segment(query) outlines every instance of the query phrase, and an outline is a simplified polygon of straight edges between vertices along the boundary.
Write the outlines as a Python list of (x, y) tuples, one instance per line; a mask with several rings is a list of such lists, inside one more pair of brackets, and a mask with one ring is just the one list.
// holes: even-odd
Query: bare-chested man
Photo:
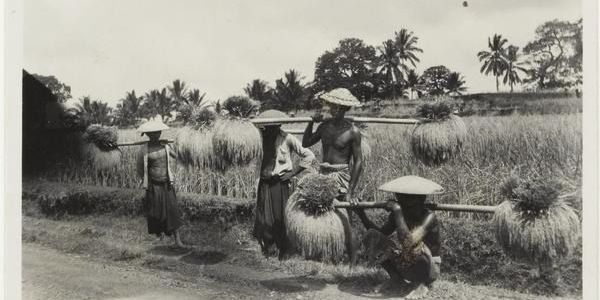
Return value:
[[(337, 180), (340, 195), (339, 200), (355, 203), (357, 202), (354, 193), (360, 176), (362, 172), (363, 164), (361, 145), (361, 134), (358, 128), (349, 121), (344, 118), (345, 114), (351, 107), (360, 105), (360, 102), (347, 89), (339, 88), (319, 96), (330, 109), (331, 119), (325, 120), (313, 133), (313, 123), (323, 121), (323, 116), (319, 113), (315, 114), (305, 130), (302, 142), (302, 147), (309, 147), (321, 141), (323, 161), (320, 166), (320, 173), (331, 176)], [(351, 236), (347, 236), (348, 250), (352, 264), (356, 259), (356, 250), (353, 239), (350, 232), (347, 233)]]
[(441, 260), (440, 255), (441, 245), (440, 241), (439, 222), (434, 213), (425, 207), (426, 195), (441, 193), (444, 189), (434, 182), (415, 176), (404, 176), (383, 185), (378, 189), (395, 193), (395, 199), (388, 201), (386, 207), (389, 212), (388, 220), (381, 228), (371, 221), (362, 209), (355, 210), (368, 231), (365, 238), (369, 259), (372, 264), (378, 264), (386, 270), (390, 276), (389, 280), (376, 288), (377, 292), (396, 285), (404, 285), (406, 280), (410, 281), (411, 292), (405, 298), (410, 299), (419, 299), (425, 297), (432, 284), (439, 276)]

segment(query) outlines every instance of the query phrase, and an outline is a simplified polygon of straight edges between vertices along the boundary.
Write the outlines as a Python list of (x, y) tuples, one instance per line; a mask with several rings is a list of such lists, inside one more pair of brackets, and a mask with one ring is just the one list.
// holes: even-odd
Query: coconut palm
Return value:
[(446, 86), (447, 92), (445, 93), (452, 95), (463, 95), (461, 94), (467, 90), (467, 88), (463, 86), (465, 85), (464, 77), (457, 72), (452, 72), (448, 74), (446, 82)]
[(420, 76), (416, 73), (414, 69), (412, 69), (407, 73), (405, 82), (406, 86), (406, 88), (410, 90), (410, 98), (413, 99), (414, 93), (414, 92), (418, 90), (419, 80), (420, 82)]
[(420, 62), (419, 58), (416, 55), (417, 52), (422, 53), (423, 51), (422, 49), (417, 47), (416, 44), (418, 41), (418, 37), (414, 36), (413, 32), (409, 32), (405, 29), (401, 29), (400, 31), (395, 33), (395, 38), (394, 43), (396, 47), (398, 52), (398, 56), (402, 64), (405, 68), (404, 71), (408, 72), (404, 63), (404, 61), (408, 61), (414, 67), (416, 67), (416, 62)]
[(507, 63), (504, 57), (505, 53), (504, 45), (507, 43), (507, 39), (501, 37), (503, 36), (495, 33), (492, 39), (488, 38), (488, 46), (490, 51), (480, 51), (477, 55), (480, 61), (484, 62), (480, 70), (480, 72), (487, 75), (491, 72), (495, 76), (496, 80), (496, 84), (497, 92), (499, 91), (499, 77), (502, 75), (506, 68)]
[(93, 100), (88, 96), (84, 96), (86, 97), (82, 97), (76, 105), (77, 113), (78, 117), (82, 120), (84, 124), (101, 124), (106, 125), (110, 123), (112, 108), (108, 107), (108, 104), (97, 100)]
[(248, 97), (257, 101), (261, 102), (261, 103), (269, 100), (270, 96), (270, 92), (266, 82), (259, 79), (254, 79), (251, 83), (247, 84), (246, 88), (244, 88), (244, 90)]
[(207, 109), (213, 105), (205, 99), (206, 93), (201, 94), (199, 89), (193, 89), (188, 92), (186, 97), (182, 98), (183, 102), (179, 105), (178, 109), (179, 113), (177, 117), (178, 119), (182, 120), (186, 123), (190, 122), (195, 112), (199, 112), (200, 110)]
[(141, 116), (142, 97), (137, 97), (134, 90), (130, 91), (132, 92), (127, 92), (125, 98), (121, 99), (121, 103), (117, 104), (117, 112), (116, 112), (119, 124), (124, 125), (128, 125), (135, 124), (136, 119)]
[(187, 93), (187, 89), (186, 84), (185, 82), (178, 79), (177, 79), (173, 81), (172, 86), (168, 86), (169, 95), (176, 103), (181, 104), (184, 102), (185, 97)]
[(273, 93), (273, 107), (286, 111), (293, 109), (296, 111), (307, 101), (307, 92), (303, 83), (301, 82), (304, 78), (295, 70), (292, 69), (284, 74), (284, 78), (276, 80), (276, 86)]
[(388, 84), (392, 91), (392, 99), (396, 99), (396, 89), (398, 85), (399, 85), (403, 78), (402, 70), (404, 67), (401, 62), (398, 49), (395, 44), (392, 40), (386, 40), (378, 49), (380, 53), (379, 58), (380, 70), (378, 71), (386, 76)]
[(172, 112), (177, 108), (177, 103), (170, 97), (167, 94), (166, 87), (161, 90), (152, 90), (144, 95), (145, 102), (143, 106), (143, 110), (146, 117), (153, 117), (158, 114), (165, 120), (166, 120), (170, 117)]
[(518, 60), (518, 53), (519, 47), (512, 45), (507, 48), (505, 58), (507, 62), (505, 73), (503, 80), (503, 84), (509, 84), (511, 94), (513, 91), (513, 84), (522, 82), (519, 76), (518, 71), (526, 73), (528, 71), (523, 67), (521, 67), (521, 63)]

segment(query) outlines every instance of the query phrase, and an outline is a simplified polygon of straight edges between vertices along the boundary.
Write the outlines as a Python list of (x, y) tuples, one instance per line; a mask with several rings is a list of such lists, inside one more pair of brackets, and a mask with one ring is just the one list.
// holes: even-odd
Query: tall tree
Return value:
[(398, 56), (404, 68), (404, 72), (408, 72), (408, 65), (404, 62), (408, 62), (413, 66), (411, 67), (416, 67), (416, 62), (420, 62), (419, 58), (416, 55), (417, 52), (422, 54), (423, 50), (415, 45), (418, 43), (418, 37), (414, 36), (414, 32), (409, 32), (404, 28), (399, 31), (395, 33), (395, 38), (394, 43), (396, 47), (398, 52)]
[(270, 91), (266, 82), (259, 79), (254, 79), (251, 83), (247, 84), (246, 88), (244, 90), (247, 96), (253, 99), (262, 103), (267, 101), (270, 99), (271, 95)]
[(442, 65), (431, 67), (425, 70), (422, 75), (420, 80), (424, 87), (426, 91), (429, 95), (441, 95), (445, 94), (447, 86), (448, 76), (449, 78), (450, 70), (446, 67)]
[(506, 61), (504, 57), (504, 46), (507, 42), (507, 39), (501, 37), (503, 36), (495, 33), (492, 39), (488, 38), (488, 45), (489, 51), (480, 51), (477, 55), (480, 61), (484, 62), (479, 72), (489, 75), (490, 72), (495, 76), (496, 80), (496, 84), (497, 92), (499, 91), (499, 77), (502, 75), (506, 68)]
[(121, 99), (121, 103), (117, 104), (117, 108), (116, 113), (117, 120), (120, 125), (132, 125), (136, 123), (137, 118), (141, 117), (142, 97), (137, 97), (134, 90), (130, 91), (132, 92), (127, 92), (125, 98)]
[(36, 74), (32, 74), (35, 78), (47, 87), (57, 99), (58, 103), (65, 103), (68, 99), (72, 98), (71, 93), (71, 87), (68, 85), (59, 81), (55, 76), (50, 75), (48, 76)]
[(465, 82), (463, 77), (460, 73), (456, 72), (452, 72), (447, 75), (446, 86), (447, 91), (445, 92), (448, 94), (456, 96), (456, 95), (460, 95), (468, 89), (464, 86)]
[(419, 80), (420, 82), (420, 77), (416, 72), (414, 69), (410, 69), (406, 76), (406, 86), (410, 91), (410, 98), (414, 100), (414, 92), (418, 90)]
[(379, 58), (380, 72), (386, 75), (388, 85), (392, 92), (392, 99), (396, 101), (397, 90), (403, 77), (401, 68), (405, 68), (401, 63), (398, 49), (392, 40), (388, 40), (383, 42), (382, 46), (378, 48), (380, 52)]
[(535, 33), (537, 37), (523, 48), (524, 53), (529, 56), (527, 62), (529, 66), (527, 82), (536, 82), (539, 89), (569, 86), (575, 79), (569, 77), (576, 77), (581, 73), (582, 35), (581, 37), (582, 27), (581, 20), (574, 22), (554, 20), (546, 22), (538, 27)]
[(159, 115), (164, 119), (162, 120), (167, 120), (171, 117), (171, 113), (176, 110), (177, 104), (172, 98), (168, 96), (166, 88), (161, 89), (160, 91), (155, 89), (145, 94), (144, 98), (145, 101), (143, 107), (144, 117), (150, 118)]
[(518, 52), (519, 48), (511, 44), (507, 49), (505, 57), (507, 63), (505, 72), (503, 80), (503, 84), (510, 84), (510, 91), (512, 94), (514, 84), (521, 82), (521, 79), (517, 71), (523, 72), (527, 71), (522, 67), (520, 62), (518, 60)]
[(193, 89), (188, 92), (186, 96), (182, 98), (183, 102), (178, 106), (178, 113), (177, 119), (182, 120), (186, 123), (190, 122), (193, 116), (195, 111), (198, 111), (202, 109), (207, 109), (213, 105), (205, 98), (207, 93), (201, 93), (199, 89)]
[(284, 78), (277, 80), (275, 89), (273, 95), (273, 106), (284, 111), (294, 110), (296, 113), (298, 109), (303, 107), (307, 99), (307, 92), (303, 83), (301, 82), (303, 78), (297, 71), (292, 69), (284, 74)]
[(367, 100), (373, 92), (365, 82), (369, 82), (375, 72), (375, 63), (377, 60), (377, 54), (375, 48), (365, 44), (362, 40), (355, 38), (348, 38), (339, 41), (338, 47), (331, 51), (327, 51), (317, 59), (315, 70), (313, 91), (328, 91), (332, 89), (341, 87), (349, 89), (356, 97), (362, 100)]
[(109, 125), (111, 120), (111, 116), (112, 108), (109, 107), (107, 103), (102, 102), (98, 100), (91, 100), (90, 96), (86, 96), (79, 99), (79, 103), (75, 104), (78, 112), (78, 117), (82, 120), (84, 124), (96, 124)]

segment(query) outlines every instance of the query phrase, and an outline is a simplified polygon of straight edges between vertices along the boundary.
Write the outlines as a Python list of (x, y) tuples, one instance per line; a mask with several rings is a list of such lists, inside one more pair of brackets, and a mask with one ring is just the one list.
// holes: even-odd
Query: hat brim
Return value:
[(329, 97), (328, 95), (323, 95), (319, 98), (325, 102), (342, 106), (351, 107), (360, 107), (361, 103), (355, 100), (340, 99), (340, 98)]

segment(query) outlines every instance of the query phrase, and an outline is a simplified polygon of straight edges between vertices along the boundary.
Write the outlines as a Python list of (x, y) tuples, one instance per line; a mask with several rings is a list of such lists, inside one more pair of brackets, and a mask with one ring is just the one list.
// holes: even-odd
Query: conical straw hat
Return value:
[(357, 107), (361, 105), (359, 101), (348, 89), (342, 88), (338, 88), (323, 94), (318, 97), (327, 102), (339, 105), (353, 107)]
[[(257, 116), (257, 119), (262, 119), (281, 118), (288, 118), (288, 116), (283, 112), (278, 110), (272, 109), (271, 110), (267, 110), (261, 113)], [(271, 123), (262, 123), (259, 125), (263, 126), (266, 126), (281, 125), (281, 123), (275, 122)]]
[(163, 123), (162, 118), (159, 114), (157, 116), (150, 120), (140, 125), (137, 131), (141, 133), (161, 131), (165, 130), (170, 128), (165, 124)]
[(388, 182), (382, 185), (377, 189), (388, 192), (405, 194), (420, 195), (440, 194), (444, 192), (443, 187), (436, 183), (430, 180), (421, 177), (415, 176), (403, 176)]

